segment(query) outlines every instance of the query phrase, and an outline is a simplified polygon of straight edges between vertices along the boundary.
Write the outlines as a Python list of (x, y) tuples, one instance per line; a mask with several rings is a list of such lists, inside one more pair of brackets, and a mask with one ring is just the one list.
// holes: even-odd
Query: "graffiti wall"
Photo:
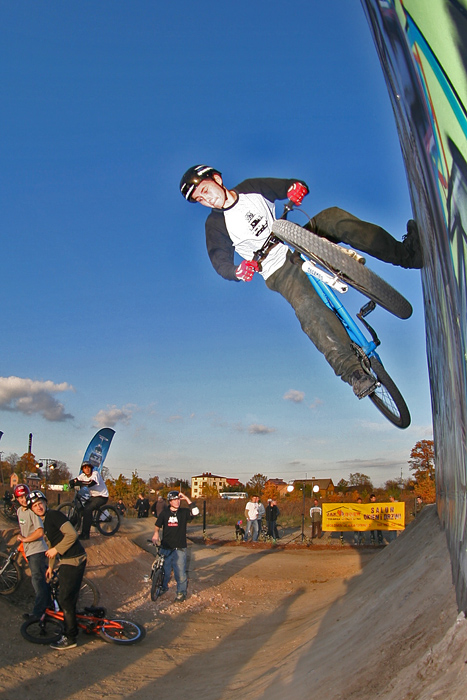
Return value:
[(427, 349), (433, 414), (437, 477), (437, 505), (440, 519), (446, 530), (459, 609), (467, 611), (467, 542), (466, 519), (467, 483), (467, 370), (467, 297), (466, 293), (467, 205), (467, 0), (362, 0), (390, 94), (408, 179), (414, 216), (420, 229), (424, 259), (422, 278), (425, 306)]

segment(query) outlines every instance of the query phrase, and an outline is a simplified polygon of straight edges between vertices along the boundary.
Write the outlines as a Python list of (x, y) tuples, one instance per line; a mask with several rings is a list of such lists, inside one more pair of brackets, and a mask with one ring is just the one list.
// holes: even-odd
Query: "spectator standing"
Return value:
[[(177, 491), (170, 491), (167, 496), (168, 508), (163, 509), (156, 521), (154, 533), (152, 539), (155, 544), (161, 547), (161, 554), (165, 556), (164, 570), (163, 592), (167, 592), (172, 570), (178, 587), (175, 602), (182, 602), (186, 599), (187, 589), (187, 542), (186, 538), (187, 528), (187, 523), (199, 514), (199, 508), (186, 496), (182, 493)], [(182, 500), (188, 504), (189, 508), (181, 508), (180, 505)], [(159, 534), (162, 527), (162, 540)]]
[(280, 513), (276, 500), (270, 498), (268, 505), (266, 508), (266, 520), (268, 524), (268, 536), (272, 537), (274, 541), (280, 539), (278, 534), (277, 525), (277, 519)]
[(263, 519), (264, 518), (266, 513), (264, 505), (262, 503), (258, 497), (258, 535), (260, 534), (262, 529)]
[(140, 493), (134, 507), (137, 511), (137, 518), (143, 518), (148, 517), (149, 511), (150, 506), (149, 501), (144, 495)]
[[(376, 545), (376, 544), (381, 545), (383, 544), (383, 538), (382, 531), (380, 530), (372, 530), (370, 533), (370, 540), (371, 544)], [(376, 503), (376, 498), (375, 494), (371, 494), (370, 497), (370, 503)]]
[[(358, 546), (362, 545), (364, 541), (364, 535), (362, 531), (354, 531), (354, 543), (357, 547)], [(358, 496), (357, 501), (356, 500), (357, 505), (361, 505), (362, 503), (362, 498)]]
[(314, 498), (312, 507), (310, 508), (310, 512), (312, 532), (312, 539), (321, 538), (322, 534), (322, 509), (319, 500), (316, 498)]
[(35, 599), (32, 614), (26, 613), (22, 617), (27, 620), (31, 617), (41, 617), (51, 602), (50, 589), (46, 579), (46, 573), (48, 566), (48, 561), (45, 553), (48, 547), (44, 537), (44, 527), (41, 518), (31, 511), (27, 505), (27, 499), (30, 493), (29, 488), (24, 484), (18, 484), (14, 490), (14, 495), (19, 504), (17, 515), (20, 531), (17, 539), (22, 543), (31, 573), (31, 581), (35, 594)]
[(259, 496), (253, 495), (247, 503), (245, 507), (246, 527), (244, 541), (247, 542), (250, 531), (252, 531), (252, 541), (257, 541), (259, 536), (258, 521), (258, 506)]
[(120, 497), (117, 502), (115, 506), (119, 513), (121, 517), (125, 517), (126, 507), (122, 499)]
[(151, 513), (157, 518), (161, 513), (163, 509), (167, 507), (167, 502), (160, 494), (154, 504), (153, 504), (151, 508)]

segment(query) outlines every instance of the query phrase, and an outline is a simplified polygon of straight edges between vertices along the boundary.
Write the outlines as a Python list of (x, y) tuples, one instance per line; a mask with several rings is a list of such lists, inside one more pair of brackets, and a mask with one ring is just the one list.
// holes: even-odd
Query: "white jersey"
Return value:
[[(240, 193), (234, 206), (224, 211), (225, 226), (236, 251), (244, 259), (251, 260), (255, 252), (259, 250), (271, 232), (273, 222), (275, 221), (274, 204), (258, 193), (252, 193), (244, 194)], [(280, 244), (271, 250), (262, 264), (262, 270), (260, 274), (266, 279), (284, 264), (288, 248), (284, 244)]]
[(97, 483), (89, 487), (89, 490), (92, 497), (97, 496), (108, 497), (109, 495), (105, 482), (100, 472), (96, 469), (94, 469), (91, 474), (89, 478), (81, 471), (77, 478), (79, 482), (83, 482), (83, 486), (87, 484), (88, 481), (94, 481)]

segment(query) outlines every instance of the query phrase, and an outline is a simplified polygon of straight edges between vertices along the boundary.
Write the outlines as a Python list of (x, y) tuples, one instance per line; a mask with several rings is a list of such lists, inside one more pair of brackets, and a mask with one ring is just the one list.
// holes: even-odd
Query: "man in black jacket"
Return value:
[(65, 634), (56, 642), (50, 645), (53, 649), (62, 650), (67, 650), (77, 646), (76, 638), (78, 633), (78, 628), (76, 618), (76, 606), (86, 564), (86, 553), (71, 523), (61, 511), (49, 509), (45, 495), (39, 491), (32, 491), (27, 498), (28, 507), (43, 521), (45, 535), (51, 547), (45, 553), (49, 560), (46, 576), (47, 581), (51, 581), (56, 557), (61, 558), (58, 573), (59, 590), (58, 601), (64, 614)]
[[(206, 221), (206, 243), (209, 256), (216, 271), (227, 280), (249, 282), (258, 270), (269, 288), (280, 293), (292, 306), (303, 330), (342, 380), (351, 385), (358, 398), (362, 398), (375, 391), (376, 379), (363, 371), (347, 334), (333, 312), (322, 302), (299, 265), (295, 264), (291, 253), (285, 244), (278, 244), (268, 254), (260, 272), (253, 256), (269, 236), (275, 218), (274, 201), (288, 199), (298, 207), (309, 190), (304, 182), (294, 179), (257, 178), (244, 181), (232, 189), (226, 189), (220, 172), (211, 166), (197, 165), (189, 169), (182, 178), (180, 185), (181, 193), (188, 202), (197, 202), (212, 209)], [(405, 267), (421, 267), (421, 256), (415, 222), (409, 222), (407, 234), (403, 242), (397, 241), (381, 227), (361, 220), (334, 206), (317, 214), (310, 223), (312, 231), (335, 242), (343, 242), (387, 262)], [(234, 264), (234, 251), (244, 259), (239, 265)]]

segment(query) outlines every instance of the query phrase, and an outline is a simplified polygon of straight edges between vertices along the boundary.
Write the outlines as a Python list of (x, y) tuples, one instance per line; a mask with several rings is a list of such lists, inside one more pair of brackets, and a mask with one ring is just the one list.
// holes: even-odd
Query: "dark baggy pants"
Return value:
[(362, 368), (351, 346), (349, 337), (334, 312), (323, 303), (310, 283), (308, 278), (299, 265), (293, 264), (291, 260), (291, 255), (289, 251), (284, 265), (271, 275), (266, 281), (267, 286), (272, 290), (278, 292), (290, 303), (294, 310), (303, 330), (319, 351), (323, 353), (326, 359), (336, 374), (350, 384), (350, 377), (353, 372)]
[(324, 210), (314, 217), (311, 224), (304, 226), (319, 235), (336, 243), (344, 243), (382, 261), (407, 268), (413, 267), (413, 261), (411, 253), (404, 243), (393, 238), (386, 230), (379, 226), (359, 219), (350, 213), (336, 207), (332, 207)]

